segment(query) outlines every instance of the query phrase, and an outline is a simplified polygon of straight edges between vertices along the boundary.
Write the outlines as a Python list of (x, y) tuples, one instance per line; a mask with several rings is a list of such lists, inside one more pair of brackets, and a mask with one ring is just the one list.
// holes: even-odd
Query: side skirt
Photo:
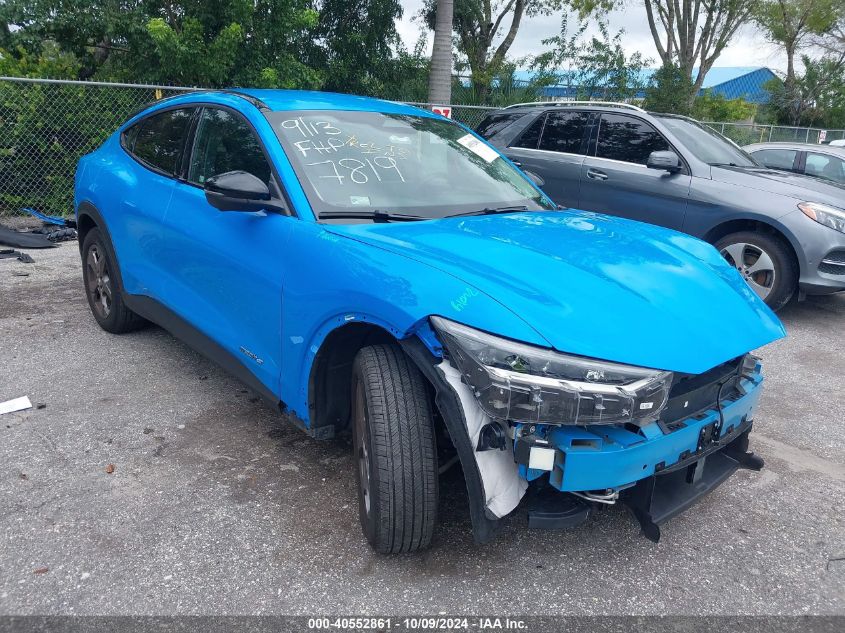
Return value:
[(156, 300), (147, 296), (124, 293), (124, 300), (131, 310), (144, 318), (160, 326), (239, 380), (259, 395), (288, 418), (298, 427), (309, 435), (314, 435), (301, 419), (287, 411), (286, 405), (268, 388), (235, 356), (183, 318)]

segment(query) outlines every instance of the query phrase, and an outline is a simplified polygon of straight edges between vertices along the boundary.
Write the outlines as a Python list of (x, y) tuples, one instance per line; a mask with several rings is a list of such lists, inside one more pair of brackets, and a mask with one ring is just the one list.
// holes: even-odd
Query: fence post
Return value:
[(771, 142), (773, 134), (773, 124), (770, 124), (770, 127), (768, 141)]
[(724, 137), (725, 129), (725, 124), (726, 123), (722, 122), (721, 127), (721, 133)]
[(807, 128), (806, 132), (805, 143), (809, 143), (810, 129), (811, 128)]

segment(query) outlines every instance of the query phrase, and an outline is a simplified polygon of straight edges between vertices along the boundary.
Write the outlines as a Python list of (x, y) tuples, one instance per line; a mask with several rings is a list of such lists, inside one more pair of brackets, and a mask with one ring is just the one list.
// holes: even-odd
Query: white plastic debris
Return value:
[(0, 403), (0, 415), (27, 409), (31, 408), (32, 404), (27, 396), (20, 397)]
[[(520, 477), (518, 466), (515, 462), (511, 451), (491, 450), (474, 453), (483, 485), (485, 497), (485, 505), (494, 515), (500, 518), (508, 514), (518, 505), (528, 486), (527, 481)], [(461, 381), (461, 374), (448, 360), (444, 360), (437, 366), (459, 398), (462, 406), (470, 440), (472, 447), (477, 446), (481, 429), (492, 420), (479, 406), (469, 387)]]

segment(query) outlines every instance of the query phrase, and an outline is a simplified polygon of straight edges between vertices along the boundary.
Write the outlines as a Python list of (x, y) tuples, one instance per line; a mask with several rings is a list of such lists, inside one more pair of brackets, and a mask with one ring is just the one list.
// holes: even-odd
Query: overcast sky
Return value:
[[(752, 24), (742, 29), (717, 60), (715, 66), (767, 66), (775, 70), (785, 70), (785, 60), (775, 47), (767, 42)], [(623, 43), (628, 54), (638, 51), (655, 60), (654, 65), (658, 65), (658, 56), (647, 24), (645, 10), (641, 4), (632, 1), (625, 12), (616, 11), (609, 14), (608, 20), (612, 34), (624, 27)], [(560, 15), (542, 17), (524, 18), (508, 56), (514, 59), (543, 52), (541, 41), (558, 33), (560, 26)], [(396, 25), (407, 47), (411, 51), (420, 34), (420, 24), (411, 20), (422, 5), (422, 0), (401, 0), (404, 10), (403, 19)], [(503, 34), (509, 26), (508, 22), (501, 30)], [(431, 49), (431, 36), (429, 35), (428, 53)]]

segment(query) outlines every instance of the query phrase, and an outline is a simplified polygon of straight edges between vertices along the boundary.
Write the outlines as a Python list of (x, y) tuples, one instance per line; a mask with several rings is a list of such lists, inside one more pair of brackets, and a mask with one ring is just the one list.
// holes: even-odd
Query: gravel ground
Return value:
[(592, 516), (585, 526), (566, 532), (529, 531), (517, 514), (492, 545), (473, 544), (459, 470), (443, 475), (439, 526), (430, 552), (386, 558), (370, 551), (358, 527), (351, 449), (347, 440), (316, 442), (289, 425), (238, 382), (157, 327), (120, 337), (107, 334), (95, 325), (83, 296), (77, 245), (72, 243), (47, 251), (31, 251), (35, 264), (0, 259), (0, 401), (24, 395), (47, 407), (0, 416), (0, 614), (380, 614), (493, 613), (502, 614), (845, 614), (845, 387), (845, 296), (814, 298), (782, 311), (790, 336), (761, 350), (768, 380), (753, 436), (753, 448), (767, 460), (762, 473), (741, 471), (692, 510), (665, 525), (660, 545), (645, 540), (628, 514), (616, 507)]

